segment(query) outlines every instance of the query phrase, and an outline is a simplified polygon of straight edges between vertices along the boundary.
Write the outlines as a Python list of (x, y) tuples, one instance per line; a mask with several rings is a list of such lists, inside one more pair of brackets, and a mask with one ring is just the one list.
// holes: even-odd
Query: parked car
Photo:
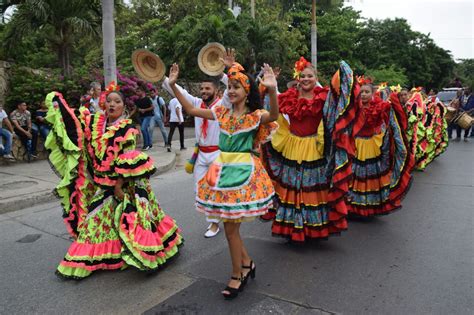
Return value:
[(456, 98), (457, 92), (459, 90), (463, 90), (463, 88), (443, 88), (443, 90), (439, 92), (438, 92), (437, 96), (440, 101), (446, 105), (450, 105), (449, 104), (454, 98)]

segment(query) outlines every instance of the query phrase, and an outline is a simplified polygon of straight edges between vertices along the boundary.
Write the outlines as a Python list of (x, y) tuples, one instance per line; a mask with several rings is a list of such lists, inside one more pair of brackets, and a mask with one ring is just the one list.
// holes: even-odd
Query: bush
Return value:
[[(6, 99), (6, 104), (5, 108), (10, 112), (15, 109), (19, 100), (25, 101), (29, 106), (30, 110), (35, 111), (39, 106), (40, 102), (44, 100), (47, 94), (54, 90), (62, 93), (67, 102), (72, 106), (79, 106), (81, 96), (87, 93), (91, 81), (103, 82), (102, 69), (95, 69), (91, 70), (84, 67), (76, 68), (70, 77), (67, 78), (60, 74), (60, 69), (35, 69), (14, 65), (11, 70), (10, 85), (10, 90)], [(127, 105), (132, 105), (138, 97), (135, 94), (135, 90), (139, 85), (145, 87), (148, 91), (154, 86), (150, 83), (146, 82), (134, 75), (122, 74), (118, 71), (117, 76), (117, 80), (122, 92), (125, 96)]]
[(18, 101), (21, 100), (26, 102), (31, 110), (37, 109), (41, 101), (43, 101), (48, 93), (55, 90), (62, 93), (67, 100), (73, 104), (78, 104), (80, 96), (84, 89), (85, 80), (78, 78), (82, 75), (78, 72), (72, 78), (66, 78), (60, 74), (60, 69), (35, 69), (14, 65), (11, 70), (10, 85), (10, 90), (6, 99), (6, 107), (8, 111), (15, 109)]

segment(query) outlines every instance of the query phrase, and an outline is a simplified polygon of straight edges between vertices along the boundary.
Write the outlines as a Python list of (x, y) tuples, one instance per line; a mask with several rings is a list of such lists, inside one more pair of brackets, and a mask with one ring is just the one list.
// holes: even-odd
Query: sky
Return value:
[(450, 51), (455, 59), (463, 59), (474, 58), (474, 0), (347, 0), (346, 4), (361, 12), (362, 17), (380, 19), (400, 17), (406, 19), (411, 26), (413, 30), (427, 34), (430, 33), (430, 37), (436, 42), (438, 46)]

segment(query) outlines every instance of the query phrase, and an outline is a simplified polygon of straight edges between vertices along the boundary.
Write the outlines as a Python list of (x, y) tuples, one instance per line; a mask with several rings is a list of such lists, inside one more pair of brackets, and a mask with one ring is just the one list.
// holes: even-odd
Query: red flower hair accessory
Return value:
[(301, 58), (297, 61), (295, 63), (293, 77), (297, 80), (299, 80), (301, 72), (307, 67), (311, 67), (312, 66), (311, 62), (307, 61), (304, 57), (299, 57)]
[(112, 80), (106, 88), (105, 91), (101, 93), (99, 101), (99, 105), (101, 109), (105, 109), (106, 96), (112, 92), (119, 92), (120, 90), (120, 86), (116, 84), (116, 82)]
[(365, 78), (363, 74), (362, 76), (357, 76), (356, 79), (357, 77), (357, 82), (358, 82), (360, 86), (368, 84), (372, 84), (373, 82), (371, 78)]
[(120, 91), (120, 87), (121, 86), (117, 85), (115, 81), (111, 81), (107, 87), (106, 87), (105, 91), (109, 93), (114, 92), (116, 92)]
[(247, 94), (250, 90), (250, 81), (248, 76), (243, 73), (245, 70), (241, 64), (235, 62), (230, 68), (228, 71), (228, 78), (232, 80), (236, 80), (239, 81), (244, 88)]

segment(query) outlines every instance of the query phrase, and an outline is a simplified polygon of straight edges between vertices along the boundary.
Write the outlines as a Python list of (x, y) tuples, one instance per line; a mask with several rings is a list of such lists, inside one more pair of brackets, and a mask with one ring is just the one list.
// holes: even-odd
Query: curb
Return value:
[[(14, 200), (8, 201), (4, 203), (0, 202), (0, 214), (3, 214), (20, 210), (44, 203), (55, 201), (59, 202), (59, 198), (58, 200), (51, 190), (42, 194), (34, 195), (28, 198), (23, 198), (19, 200)], [(151, 176), (154, 177), (160, 175), (170, 170), (175, 166), (177, 157), (176, 151), (174, 154), (170, 162), (164, 165), (157, 166), (157, 171)]]
[(150, 177), (155, 177), (164, 173), (170, 170), (175, 167), (176, 162), (177, 158), (177, 153), (175, 152), (173, 152), (174, 154), (172, 159), (170, 163), (156, 167), (157, 171)]
[(0, 203), (0, 214), (3, 214), (20, 210), (37, 205), (49, 202), (53, 200), (58, 200), (54, 195), (52, 191), (48, 192), (43, 193), (45, 194), (33, 196), (28, 198), (24, 198), (19, 200), (13, 200), (9, 202)]

